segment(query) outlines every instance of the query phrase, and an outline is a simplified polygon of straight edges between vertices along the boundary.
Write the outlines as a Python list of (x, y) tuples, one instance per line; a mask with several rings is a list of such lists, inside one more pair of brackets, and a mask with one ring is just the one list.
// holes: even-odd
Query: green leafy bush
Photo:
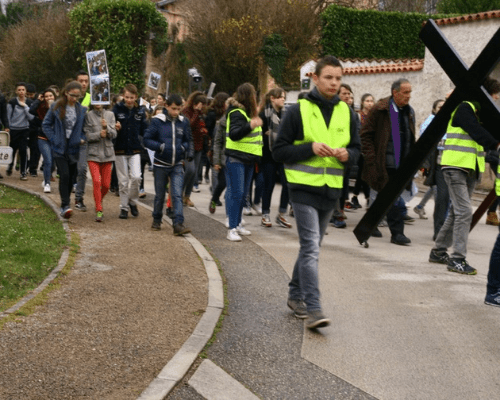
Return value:
[(113, 91), (117, 91), (128, 83), (133, 83), (140, 89), (144, 88), (145, 80), (144, 69), (147, 50), (147, 43), (151, 35), (153, 39), (153, 51), (157, 55), (166, 49), (167, 23), (161, 13), (156, 10), (154, 3), (149, 0), (85, 0), (70, 11), (71, 28), (70, 33), (79, 55), (82, 66), (86, 67), (85, 52), (104, 49), (106, 51), (111, 83)]
[[(331, 5), (321, 14), (322, 28), (320, 43), (323, 48), (323, 54), (330, 54), (342, 58), (376, 59), (381, 58), (389, 59), (410, 58), (424, 58), (425, 46), (418, 36), (424, 21), (429, 20), (429, 15), (416, 13), (383, 12), (371, 10), (359, 10)], [(434, 19), (448, 17), (451, 15), (432, 15)]]
[(283, 74), (288, 56), (289, 52), (283, 43), (283, 39), (282, 35), (278, 34), (271, 34), (264, 38), (264, 44), (262, 48), (262, 52), (264, 56), (264, 60), (269, 67), (271, 74), (278, 84), (283, 84)]

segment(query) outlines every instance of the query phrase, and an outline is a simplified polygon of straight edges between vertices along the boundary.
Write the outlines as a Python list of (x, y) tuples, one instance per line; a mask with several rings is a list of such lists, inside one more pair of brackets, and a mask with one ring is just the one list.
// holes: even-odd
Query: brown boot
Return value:
[(500, 224), (497, 214), (493, 211), (494, 212), (488, 212), (486, 222), (487, 225), (499, 226)]
[(188, 206), (190, 207), (194, 207), (194, 203), (190, 200), (190, 198), (185, 196), (183, 200), (183, 204)]

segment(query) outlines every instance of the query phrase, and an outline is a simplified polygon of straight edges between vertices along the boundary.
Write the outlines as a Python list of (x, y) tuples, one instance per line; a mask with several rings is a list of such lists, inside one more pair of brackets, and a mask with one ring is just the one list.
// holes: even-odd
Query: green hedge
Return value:
[(70, 15), (71, 27), (70, 34), (79, 53), (82, 66), (86, 66), (85, 56), (86, 52), (105, 49), (109, 68), (112, 89), (115, 93), (128, 83), (133, 83), (141, 90), (144, 86), (145, 79), (144, 67), (147, 45), (151, 32), (153, 36), (153, 51), (157, 56), (166, 49), (168, 42), (166, 38), (167, 34), (167, 22), (160, 12), (156, 11), (155, 4), (149, 0), (84, 0), (71, 10)]
[[(385, 12), (370, 10), (359, 10), (331, 5), (321, 14), (322, 28), (320, 43), (323, 49), (323, 54), (330, 54), (340, 58), (379, 59), (424, 58), (425, 47), (418, 35), (422, 27), (422, 23), (431, 17), (427, 14), (390, 12)], [(433, 19), (450, 17), (450, 15), (437, 15), (432, 15)]]

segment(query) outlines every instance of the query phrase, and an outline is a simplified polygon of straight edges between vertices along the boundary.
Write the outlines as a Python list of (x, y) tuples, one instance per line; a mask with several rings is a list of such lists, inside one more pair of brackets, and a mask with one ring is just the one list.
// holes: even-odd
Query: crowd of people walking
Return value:
[[(300, 249), (289, 286), (288, 304), (297, 318), (307, 318), (307, 326), (312, 329), (327, 326), (330, 322), (321, 311), (318, 277), (318, 261), (321, 242), (329, 223), (339, 230), (346, 227), (346, 211), (361, 209), (360, 194), (364, 193), (367, 209), (398, 170), (417, 140), (415, 114), (410, 104), (412, 85), (407, 79), (398, 79), (388, 90), (389, 96), (378, 100), (368, 93), (362, 94), (359, 108), (355, 109), (353, 89), (342, 81), (343, 67), (335, 57), (327, 56), (319, 60), (312, 76), (315, 86), (310, 92), (302, 93), (297, 103), (285, 107), (286, 91), (278, 87), (258, 97), (253, 84), (243, 82), (232, 95), (220, 91), (211, 100), (202, 91), (194, 91), (186, 100), (179, 94), (149, 96), (140, 94), (134, 85), (126, 84), (109, 107), (90, 103), (88, 74), (81, 70), (62, 89), (52, 86), (36, 94), (33, 85), (19, 82), (14, 89), (15, 96), (8, 102), (0, 95), (0, 121), (10, 136), (10, 142), (23, 182), (43, 169), (43, 192), (52, 193), (57, 174), (61, 217), (70, 218), (74, 210), (86, 211), (84, 200), (88, 167), (92, 179), (96, 222), (103, 222), (112, 212), (104, 212), (103, 199), (112, 190), (121, 198), (116, 218), (139, 217), (138, 200), (145, 196), (144, 185), (145, 166), (149, 164), (154, 177), (155, 194), (151, 228), (160, 232), (164, 211), (173, 220), (173, 235), (183, 235), (192, 231), (184, 225), (183, 207), (194, 207), (193, 193), (197, 193), (204, 178), (210, 184), (211, 198), (207, 209), (214, 214), (219, 207), (225, 206), (227, 241), (238, 242), (252, 233), (245, 225), (243, 216), (253, 213), (261, 216), (260, 225), (266, 228), (278, 227), (289, 229), (295, 224), (300, 238)], [(485, 167), (485, 157), (497, 172), (499, 143), (479, 122), (480, 106), (472, 101), (463, 101), (453, 112), (441, 140), (421, 167), (430, 190), (413, 210), (420, 218), (427, 218), (425, 207), (428, 198), (435, 197), (433, 240), (436, 244), (430, 250), (429, 261), (446, 265), (449, 271), (473, 276), (477, 271), (467, 261), (467, 240), (472, 217), (471, 194)], [(380, 225), (387, 224), (391, 233), (390, 242), (403, 247), (412, 242), (405, 234), (405, 224), (411, 221), (404, 192), (381, 217)], [(500, 234), (491, 257), (485, 304), (500, 306)], [(445, 102), (439, 98), (433, 103), (431, 114), (421, 126), (420, 135), (424, 134)], [(500, 82), (488, 78), (483, 85), (494, 100), (500, 96)], [(277, 181), (281, 187), (279, 207), (272, 212), (271, 201)], [(499, 225), (495, 202), (489, 210), (487, 224)], [(5, 173), (11, 177), (16, 163), (13, 159)], [(415, 196), (414, 187), (410, 181), (405, 190)], [(377, 227), (371, 236), (383, 237)], [(349, 181), (356, 180), (351, 196)], [(69, 199), (73, 191), (75, 195), (74, 207)]]

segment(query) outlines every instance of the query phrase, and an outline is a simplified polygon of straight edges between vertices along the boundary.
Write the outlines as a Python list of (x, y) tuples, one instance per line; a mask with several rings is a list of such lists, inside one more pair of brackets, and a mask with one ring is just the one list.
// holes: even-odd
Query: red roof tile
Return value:
[(479, 20), (498, 18), (500, 18), (500, 10), (494, 10), (496, 11), (491, 11), (474, 14), (465, 15), (456, 17), (447, 18), (439, 19), (435, 20), (436, 24), (441, 25), (455, 24), (458, 23), (471, 22)]
[(424, 66), (424, 60), (413, 60), (405, 62), (374, 66), (363, 66), (346, 68), (345, 67), (343, 71), (344, 75), (357, 75), (374, 74), (387, 73), (408, 72), (412, 72), (422, 70)]

